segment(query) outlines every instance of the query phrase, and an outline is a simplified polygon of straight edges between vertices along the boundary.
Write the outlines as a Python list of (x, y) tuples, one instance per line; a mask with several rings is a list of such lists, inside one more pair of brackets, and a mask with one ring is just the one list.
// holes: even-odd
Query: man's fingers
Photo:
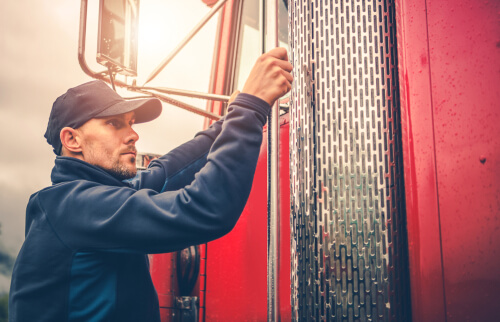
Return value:
[[(285, 73), (283, 74), (284, 78), (282, 78), (280, 87), (282, 91), (284, 91), (281, 96), (285, 94), (291, 90), (293, 78), (291, 74), (287, 73)], [(286, 74), (288, 75), (285, 75)]]
[(282, 73), (290, 84), (291, 83), (293, 82), (293, 75), (289, 72), (283, 71)]
[(278, 59), (288, 61), (287, 49), (281, 47), (277, 47), (267, 52), (267, 54)]
[(288, 61), (280, 60), (276, 59), (275, 62), (276, 65), (287, 72), (291, 72), (293, 69), (293, 68), (292, 64)]

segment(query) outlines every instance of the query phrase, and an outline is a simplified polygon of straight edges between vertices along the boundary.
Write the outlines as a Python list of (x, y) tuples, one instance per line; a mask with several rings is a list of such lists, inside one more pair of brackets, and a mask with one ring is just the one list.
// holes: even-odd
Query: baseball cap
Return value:
[(135, 111), (135, 123), (142, 123), (150, 121), (156, 118), (161, 114), (162, 106), (160, 101), (155, 98), (126, 100), (119, 95), (104, 82), (99, 80), (85, 83), (70, 89), (64, 94), (57, 98), (53, 104), (48, 123), (46, 132), (44, 136), (53, 148), (56, 155), (60, 155), (62, 146), (60, 139), (60, 131), (65, 127), (78, 128), (92, 118), (106, 117), (126, 113), (131, 111)]

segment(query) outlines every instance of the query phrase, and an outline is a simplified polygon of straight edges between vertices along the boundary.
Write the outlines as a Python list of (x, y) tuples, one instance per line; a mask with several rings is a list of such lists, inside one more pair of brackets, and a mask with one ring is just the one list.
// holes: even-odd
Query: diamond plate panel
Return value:
[(410, 316), (404, 190), (400, 135), (396, 32), (393, 1), (381, 0), (322, 1), (297, 0), (289, 2), (289, 34), (291, 47), (290, 54), (294, 67), (295, 80), (291, 96), (290, 148), (292, 239), (292, 305), (294, 321), (349, 321), (360, 320), (407, 321)]

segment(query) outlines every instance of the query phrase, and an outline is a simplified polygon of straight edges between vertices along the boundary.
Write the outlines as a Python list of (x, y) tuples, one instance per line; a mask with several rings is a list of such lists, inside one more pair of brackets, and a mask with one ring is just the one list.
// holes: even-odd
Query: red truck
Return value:
[[(151, 273), (159, 295), (163, 321), (261, 321), (265, 320), (334, 321), (493, 321), (497, 315), (495, 294), (500, 285), (500, 46), (500, 1), (444, 0), (291, 0), (287, 1), (203, 0), (214, 12), (219, 10), (216, 44), (210, 87), (206, 111), (192, 110), (207, 117), (205, 126), (225, 112), (224, 96), (241, 86), (249, 67), (266, 48), (264, 38), (270, 20), (264, 18), (270, 6), (278, 6), (277, 35), (280, 44), (288, 47), (295, 80), (290, 96), (281, 102), (279, 125), (279, 211), (278, 250), (268, 261), (268, 167), (267, 138), (263, 143), (252, 191), (245, 210), (234, 230), (221, 239), (176, 253), (151, 256)], [(89, 75), (157, 97), (185, 108), (189, 107), (164, 95), (121, 82), (106, 74), (91, 72), (83, 59), (85, 33), (80, 33), (80, 57), (82, 67)], [(266, 267), (271, 264), (277, 267), (277, 275), (270, 278)], [(269, 301), (269, 282), (273, 283), (276, 299)], [(82, 0), (82, 25), (86, 20), (86, 0)]]

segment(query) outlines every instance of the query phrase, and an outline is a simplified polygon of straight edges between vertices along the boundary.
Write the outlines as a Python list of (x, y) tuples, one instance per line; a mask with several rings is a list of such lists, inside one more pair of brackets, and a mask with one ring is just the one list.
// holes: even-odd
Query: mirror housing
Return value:
[(97, 48), (97, 62), (106, 67), (114, 72), (128, 76), (137, 76), (138, 33), (139, 10), (140, 0), (123, 0), (119, 1), (113, 0), (100, 0), (99, 9), (98, 43)]

